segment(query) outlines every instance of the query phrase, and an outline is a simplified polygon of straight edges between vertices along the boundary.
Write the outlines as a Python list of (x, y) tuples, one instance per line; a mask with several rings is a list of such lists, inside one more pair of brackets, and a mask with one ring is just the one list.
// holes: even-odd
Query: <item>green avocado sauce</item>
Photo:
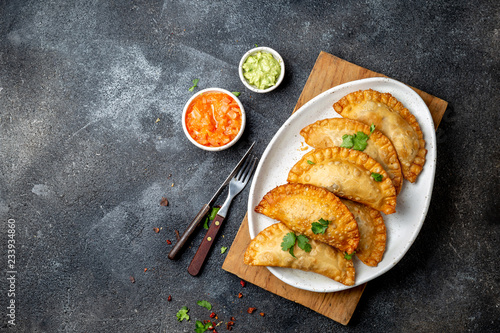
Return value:
[(259, 89), (266, 89), (276, 84), (281, 72), (281, 67), (277, 60), (269, 53), (260, 51), (249, 56), (244, 63), (242, 67), (244, 76), (247, 81)]

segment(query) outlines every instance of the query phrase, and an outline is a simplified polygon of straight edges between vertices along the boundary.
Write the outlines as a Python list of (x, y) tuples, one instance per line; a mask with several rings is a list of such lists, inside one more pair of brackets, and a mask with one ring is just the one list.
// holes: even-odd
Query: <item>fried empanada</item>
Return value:
[(400, 102), (389, 93), (382, 93), (369, 89), (367, 90), (354, 92), (345, 96), (333, 105), (334, 110), (343, 117), (360, 121), (368, 125), (375, 124), (376, 128), (389, 138), (393, 144), (395, 148), (402, 167), (403, 176), (411, 182), (415, 182), (423, 167), (427, 151), (425, 148), (425, 143), (421, 129), (414, 115)]
[(353, 135), (362, 132), (369, 136), (366, 147), (363, 152), (367, 154), (381, 164), (384, 169), (392, 180), (398, 195), (402, 186), (403, 179), (400, 165), (395, 148), (389, 139), (379, 131), (377, 130), (370, 134), (370, 127), (362, 122), (344, 118), (331, 118), (321, 120), (309, 125), (302, 129), (300, 133), (304, 138), (306, 143), (315, 148), (326, 148), (342, 145), (344, 135)]
[[(290, 183), (295, 183), (310, 184), (325, 188), (339, 196), (355, 201), (363, 203), (373, 208), (386, 214), (391, 214), (395, 212), (396, 202), (396, 191), (391, 180), (381, 165), (366, 154), (360, 151), (338, 147), (330, 148), (318, 148), (311, 151), (304, 155), (301, 160), (296, 163), (289, 173), (287, 181)], [(382, 178), (381, 181), (374, 180), (379, 176)]]
[(360, 234), (360, 241), (356, 251), (356, 256), (364, 263), (369, 266), (377, 266), (382, 259), (386, 245), (386, 227), (382, 215), (378, 211), (363, 204), (344, 199), (341, 199), (354, 216), (357, 222)]
[[(297, 184), (286, 184), (277, 187), (267, 193), (261, 201), (255, 208), (256, 212), (260, 213), (284, 223), (287, 227), (298, 233), (303, 234), (309, 238), (328, 244), (337, 248), (350, 254), (355, 250), (359, 242), (359, 233), (356, 221), (351, 213), (343, 203), (332, 193), (322, 188), (311, 185)], [(312, 230), (312, 224), (319, 221), (321, 219), (331, 221), (324, 233), (315, 234)]]
[(293, 231), (281, 223), (276, 223), (262, 231), (251, 241), (244, 255), (244, 263), (248, 265), (259, 266), (265, 266), (284, 267), (297, 269), (314, 272), (323, 275), (336, 281), (349, 286), (354, 285), (355, 275), (355, 270), (352, 260), (345, 259), (342, 252), (324, 243), (318, 242), (314, 240), (310, 240), (311, 252), (306, 252), (295, 245), (293, 250), (295, 258), (287, 251), (282, 251), (281, 244), (285, 235)]

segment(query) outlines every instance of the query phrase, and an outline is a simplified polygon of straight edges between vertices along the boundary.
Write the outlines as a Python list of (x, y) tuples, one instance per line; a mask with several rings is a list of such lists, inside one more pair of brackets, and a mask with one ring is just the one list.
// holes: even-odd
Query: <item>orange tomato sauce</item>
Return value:
[(196, 141), (202, 145), (210, 147), (218, 147), (223, 146), (232, 141), (237, 135), (241, 128), (242, 122), (242, 113), (240, 108), (236, 101), (230, 96), (222, 92), (214, 91), (208, 91), (197, 96), (190, 104), (186, 113), (185, 121), (186, 127), (191, 137)]

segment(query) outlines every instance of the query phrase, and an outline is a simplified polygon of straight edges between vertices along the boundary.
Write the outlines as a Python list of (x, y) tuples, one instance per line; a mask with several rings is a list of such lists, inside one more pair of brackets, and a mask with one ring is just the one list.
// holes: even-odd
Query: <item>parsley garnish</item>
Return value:
[(296, 258), (293, 251), (296, 241), (298, 246), (298, 247), (306, 252), (310, 252), (312, 248), (307, 237), (303, 235), (299, 235), (297, 236), (292, 232), (288, 232), (283, 238), (283, 242), (281, 243), (281, 247), (283, 251), (287, 251), (295, 258)]
[(330, 222), (330, 221), (322, 219), (324, 218), (319, 218), (321, 219), (317, 222), (313, 222), (312, 225), (311, 229), (314, 234), (324, 234)]
[(211, 304), (208, 301), (202, 300), (198, 301), (197, 300), (197, 304), (200, 306), (204, 307), (209, 310), (213, 309), (212, 308)]
[(233, 92), (231, 93), (237, 97), (239, 97), (241, 93), (239, 92)]
[(309, 160), (307, 160), (307, 163), (311, 165), (314, 165), (315, 163), (313, 161)]
[(210, 213), (205, 217), (203, 227), (208, 230), (209, 228), (208, 224), (210, 220), (211, 221), (214, 220), (217, 214), (220, 209), (219, 207), (213, 207), (210, 211)]
[(203, 322), (196, 320), (195, 326), (196, 324), (195, 331), (197, 333), (202, 333), (207, 331), (213, 324), (210, 322), (206, 322), (208, 323), (203, 324)]
[(310, 252), (312, 249), (311, 245), (309, 244), (309, 240), (306, 236), (302, 235), (299, 235), (295, 238), (297, 238), (297, 244), (299, 247), (300, 248), (306, 252)]
[[(367, 144), (367, 140), (369, 139), (369, 135), (367, 135), (363, 132), (359, 131), (355, 134), (351, 135), (346, 134), (342, 136), (343, 143), (339, 146), (345, 148), (351, 148), (355, 150), (362, 151), (366, 148)], [(370, 127), (370, 135), (372, 134), (375, 129), (375, 125), (373, 123)]]
[(221, 254), (223, 254), (227, 251), (228, 247), (222, 246), (221, 249)]
[(199, 79), (194, 79), (193, 81), (192, 79), (193, 86), (189, 88), (190, 93), (191, 92), (193, 91), (196, 86), (197, 88), (197, 84), (199, 81)]
[(295, 244), (296, 240), (296, 236), (293, 232), (289, 232), (284, 236), (283, 241), (281, 244), (281, 247), (283, 251), (289, 251), (289, 252), (294, 258), (295, 256), (293, 253), (293, 248)]
[(381, 174), (377, 173), (371, 173), (371, 176), (375, 181), (380, 182), (382, 181), (383, 177)]
[(187, 313), (189, 312), (189, 309), (185, 306), (183, 306), (176, 314), (178, 322), (179, 321), (181, 321), (185, 319), (185, 320), (189, 321), (190, 317)]
[(348, 260), (352, 260), (352, 258), (356, 252), (355, 250), (353, 253), (349, 254), (346, 252), (345, 251), (344, 258)]

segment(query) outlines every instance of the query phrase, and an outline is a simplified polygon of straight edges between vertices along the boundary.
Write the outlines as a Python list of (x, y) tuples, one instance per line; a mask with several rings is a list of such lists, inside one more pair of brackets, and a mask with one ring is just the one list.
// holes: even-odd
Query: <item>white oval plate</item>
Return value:
[(367, 282), (386, 272), (402, 259), (419, 233), (429, 207), (434, 180), (436, 161), (436, 141), (434, 125), (429, 109), (419, 95), (409, 87), (398, 81), (387, 78), (368, 78), (339, 85), (317, 96), (304, 105), (287, 120), (275, 135), (265, 150), (255, 173), (249, 193), (248, 212), (249, 232), (252, 239), (261, 231), (277, 221), (255, 212), (255, 208), (267, 192), (280, 185), (285, 184), (289, 171), (298, 160), (307, 152), (300, 149), (307, 146), (299, 133), (302, 128), (320, 119), (340, 117), (331, 106), (345, 95), (358, 90), (371, 89), (392, 94), (396, 98), (417, 118), (426, 142), (427, 155), (425, 165), (415, 184), (404, 181), (402, 190), (397, 199), (396, 213), (389, 215), (383, 215), (387, 230), (387, 242), (384, 257), (377, 267), (370, 267), (353, 257), (356, 274), (356, 282), (354, 286), (347, 286), (315, 273), (287, 268), (268, 267), (271, 273), (284, 282), (296, 288), (317, 292), (335, 292), (351, 288)]

